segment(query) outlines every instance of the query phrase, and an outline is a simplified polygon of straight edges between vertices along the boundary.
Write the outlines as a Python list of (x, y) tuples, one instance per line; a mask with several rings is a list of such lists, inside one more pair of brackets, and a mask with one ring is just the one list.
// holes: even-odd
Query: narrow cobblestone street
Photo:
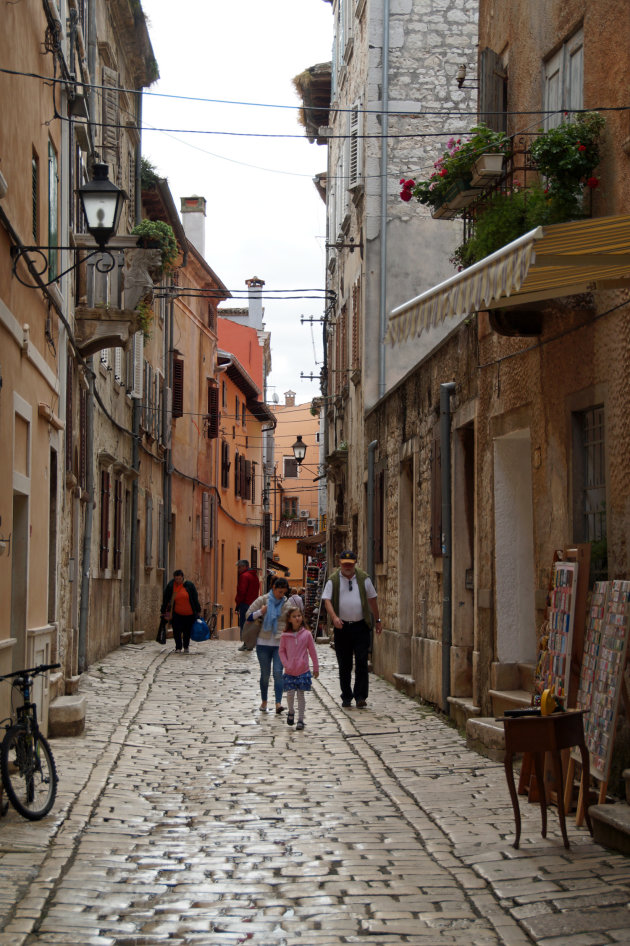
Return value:
[(470, 751), (459, 733), (438, 716), (372, 675), (368, 710), (341, 710), (333, 651), (319, 647), (322, 673), (307, 701), (306, 730), (295, 733), (283, 716), (258, 711), (258, 665), (254, 654), (239, 653), (235, 643), (215, 641), (195, 646), (189, 657), (172, 655), (170, 641), (164, 649), (153, 643), (122, 648), (91, 668), (80, 685), (88, 697), (88, 722), (84, 736), (51, 742), (61, 780), (54, 812), (41, 823), (27, 823), (12, 808), (0, 824), (0, 945), (151, 946), (155, 944), (305, 944), (323, 946), (346, 943), (463, 946), (630, 943), (630, 859), (598, 847), (569, 817), (570, 851), (563, 849), (555, 808), (550, 811), (548, 840), (541, 839), (538, 807), (521, 800), (524, 826), (520, 851), (513, 850), (514, 823), (502, 766)]

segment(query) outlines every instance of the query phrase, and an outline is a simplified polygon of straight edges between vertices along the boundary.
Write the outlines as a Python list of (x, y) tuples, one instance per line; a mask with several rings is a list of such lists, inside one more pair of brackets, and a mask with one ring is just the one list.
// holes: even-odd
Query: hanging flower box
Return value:
[(458, 211), (450, 208), (446, 203), (442, 203), (442, 204), (431, 209), (431, 215), (433, 219), (439, 219), (454, 220), (458, 215)]
[(471, 189), (471, 185), (469, 180), (460, 179), (455, 182), (446, 194), (444, 202), (451, 211), (458, 211), (468, 206), (478, 195), (476, 190)]
[(504, 157), (503, 153), (487, 153), (479, 156), (472, 168), (472, 186), (485, 186), (500, 176), (502, 172)]

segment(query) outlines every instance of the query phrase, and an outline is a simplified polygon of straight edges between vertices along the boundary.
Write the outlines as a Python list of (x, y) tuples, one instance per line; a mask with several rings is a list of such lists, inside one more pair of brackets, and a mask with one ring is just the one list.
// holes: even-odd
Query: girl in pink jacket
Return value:
[[(298, 715), (296, 730), (304, 730), (305, 692), (311, 690), (311, 678), (319, 676), (319, 666), (315, 643), (310, 632), (304, 625), (304, 616), (301, 608), (296, 607), (287, 612), (286, 627), (280, 639), (279, 656), (284, 669), (283, 688), (287, 695), (288, 712), (287, 723), (291, 727), (294, 722), (294, 698), (297, 691)], [(313, 675), (309, 668), (309, 653), (313, 664)]]

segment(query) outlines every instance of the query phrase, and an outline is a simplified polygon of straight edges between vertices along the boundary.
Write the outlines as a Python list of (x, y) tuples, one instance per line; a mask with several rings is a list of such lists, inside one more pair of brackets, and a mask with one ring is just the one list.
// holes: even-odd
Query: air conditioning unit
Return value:
[(302, 519), (307, 519), (308, 517), (308, 510), (300, 510), (299, 513), (299, 518)]
[(310, 527), (316, 528), (317, 524), (317, 520), (313, 518), (309, 518), (307, 521), (307, 526)]

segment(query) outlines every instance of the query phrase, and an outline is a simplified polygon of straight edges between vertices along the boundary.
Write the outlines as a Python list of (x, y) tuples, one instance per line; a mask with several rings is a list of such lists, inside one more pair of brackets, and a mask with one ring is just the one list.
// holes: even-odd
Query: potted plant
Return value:
[[(456, 216), (458, 211), (467, 206), (478, 194), (473, 185), (475, 164), (485, 155), (492, 155), (500, 159), (501, 165), (506, 154), (510, 153), (511, 145), (510, 139), (503, 132), (495, 132), (482, 123), (472, 128), (467, 140), (451, 138), (447, 144), (447, 150), (434, 164), (434, 171), (428, 179), (416, 182), (412, 179), (401, 179), (402, 190), (400, 194), (401, 200), (408, 201), (414, 198), (420, 202), (431, 207), (434, 216)], [(482, 162), (479, 166), (480, 174), (484, 166)]]
[(162, 259), (161, 274), (172, 271), (179, 252), (178, 246), (173, 229), (168, 223), (158, 220), (144, 219), (132, 229), (132, 235), (138, 236), (138, 245), (147, 248), (157, 248), (161, 249)]
[(592, 190), (600, 184), (594, 172), (600, 160), (600, 138), (605, 122), (604, 117), (597, 112), (584, 112), (571, 121), (564, 121), (558, 126), (545, 132), (541, 131), (530, 147), (531, 155), (538, 169), (545, 179), (548, 193), (565, 201), (581, 202), (585, 185)]

